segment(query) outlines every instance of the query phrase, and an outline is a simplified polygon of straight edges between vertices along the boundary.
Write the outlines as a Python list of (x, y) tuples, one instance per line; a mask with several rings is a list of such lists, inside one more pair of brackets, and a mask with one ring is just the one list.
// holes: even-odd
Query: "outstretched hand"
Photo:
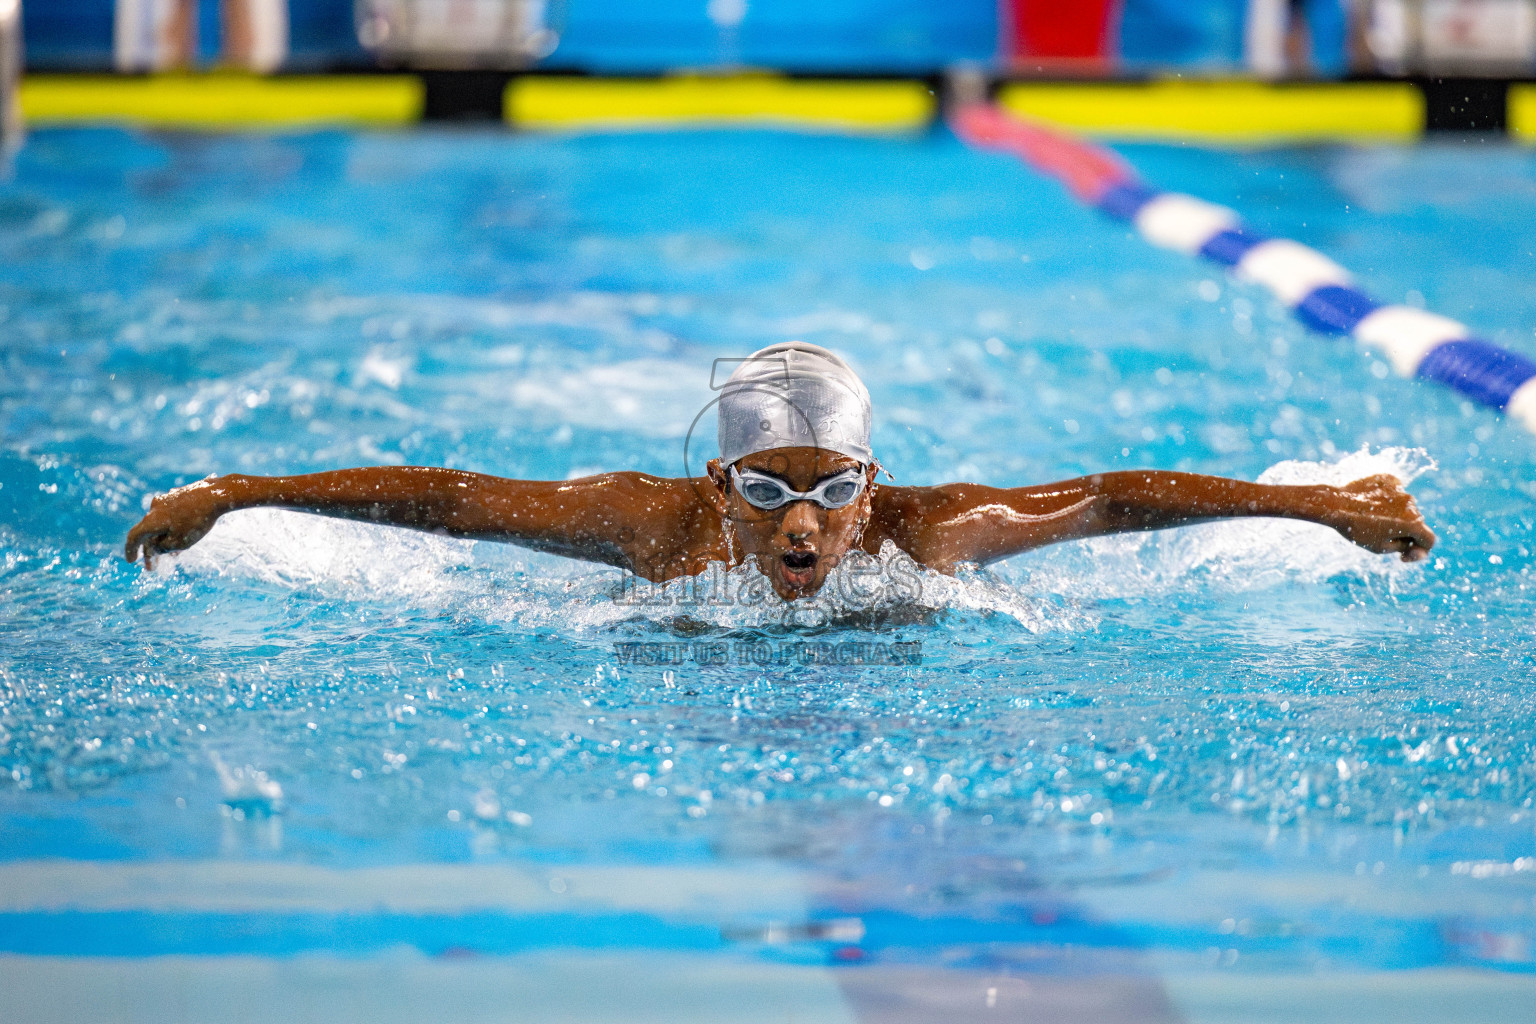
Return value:
[(1413, 499), (1403, 488), (1402, 482), (1392, 475), (1382, 474), (1360, 479), (1342, 487), (1331, 489), (1337, 502), (1329, 521), (1345, 538), (1376, 553), (1400, 553), (1403, 561), (1412, 562), (1425, 559), (1436, 541), (1436, 535), (1427, 527)]
[(153, 556), (185, 549), (196, 543), (208, 533), (224, 510), (221, 506), (219, 490), (211, 478), (176, 489), (153, 499), (149, 511), (128, 533), (124, 551), (126, 560), (136, 563), (141, 555), (146, 570), (153, 569)]

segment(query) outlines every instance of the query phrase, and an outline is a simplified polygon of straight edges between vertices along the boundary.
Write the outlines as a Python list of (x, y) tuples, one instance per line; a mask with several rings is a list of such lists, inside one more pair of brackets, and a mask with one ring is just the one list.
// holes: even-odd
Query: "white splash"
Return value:
[[(509, 398), (517, 408), (542, 410), (563, 424), (663, 438), (682, 438), (701, 411), (709, 411), (713, 397), (694, 365), (663, 359), (639, 359), (566, 372), (544, 373), (528, 370), (510, 387)], [(709, 412), (702, 424), (704, 440), (713, 441), (713, 414)]]
[(209, 755), (219, 778), (224, 805), (245, 817), (264, 817), (281, 813), (284, 808), (282, 786), (267, 773), (249, 765), (231, 768), (216, 754)]
[(647, 617), (680, 618), (725, 628), (772, 628), (813, 629), (842, 626), (879, 626), (915, 622), (948, 610), (1008, 615), (1033, 631), (1047, 624), (1046, 602), (979, 572), (950, 577), (924, 567), (888, 539), (877, 556), (860, 551), (848, 553), (829, 575), (814, 598), (786, 601), (773, 591), (767, 579), (752, 560), (729, 569), (717, 564), (700, 576), (656, 585), (628, 579), (613, 603), (634, 609)]
[(247, 509), (224, 515), (205, 538), (188, 550), (163, 561), (181, 572), (246, 577), (295, 588), (318, 588), (328, 591), (406, 597), (428, 596), (438, 590), (445, 575), (472, 563), (473, 543), (409, 530), (355, 523), (280, 509)]

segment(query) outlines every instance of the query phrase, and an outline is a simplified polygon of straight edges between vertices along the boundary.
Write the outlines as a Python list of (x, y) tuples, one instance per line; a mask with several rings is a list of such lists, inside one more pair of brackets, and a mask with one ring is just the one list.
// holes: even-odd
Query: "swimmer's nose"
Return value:
[(808, 539), (820, 531), (818, 517), (811, 502), (807, 501), (797, 501), (787, 510), (781, 522), (781, 530), (792, 542), (797, 543)]

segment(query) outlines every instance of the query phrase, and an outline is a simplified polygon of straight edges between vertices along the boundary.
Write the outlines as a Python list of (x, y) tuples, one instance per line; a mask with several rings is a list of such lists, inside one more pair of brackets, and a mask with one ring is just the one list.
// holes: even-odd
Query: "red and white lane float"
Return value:
[(1384, 356), (1399, 375), (1434, 380), (1483, 405), (1501, 410), (1536, 434), (1536, 361), (1472, 336), (1468, 326), (1415, 307), (1379, 304), (1354, 286), (1350, 273), (1321, 253), (1292, 240), (1267, 237), (1244, 224), (1237, 211), (1184, 194), (1160, 191), (1148, 185), (1115, 153), (1062, 132), (1016, 117), (987, 102), (956, 106), (950, 113), (951, 130), (970, 145), (1007, 152), (1066, 185), (1078, 199), (1120, 220), (1130, 222), (1146, 240), (1160, 247), (1199, 256), (1224, 266), (1242, 278), (1267, 286), (1309, 328), (1329, 334), (1348, 335)]

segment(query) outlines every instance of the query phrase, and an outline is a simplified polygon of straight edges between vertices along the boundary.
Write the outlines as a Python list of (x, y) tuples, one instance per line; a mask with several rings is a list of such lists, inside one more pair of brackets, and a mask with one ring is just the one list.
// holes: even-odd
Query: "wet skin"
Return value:
[[(1098, 474), (1047, 485), (1004, 489), (960, 482), (924, 488), (875, 485), (876, 466), (865, 467), (868, 485), (855, 502), (833, 511), (803, 499), (768, 512), (753, 508), (734, 490), (718, 460), (711, 460), (705, 477), (671, 479), (624, 471), (562, 482), (524, 481), (430, 467), (370, 467), (287, 477), (231, 475), (206, 479), (155, 498), (148, 514), (127, 534), (125, 556), (150, 568), (154, 556), (195, 545), (226, 512), (252, 507), (276, 507), (423, 530), (449, 536), (508, 542), (555, 554), (622, 567), (654, 583), (703, 572), (710, 562), (740, 563), (751, 557), (786, 601), (816, 594), (842, 555), (856, 548), (876, 554), (888, 539), (926, 567), (948, 573), (963, 564), (984, 564), (1052, 543), (1121, 532), (1151, 530), (1231, 517), (1283, 517), (1325, 524), (1360, 546), (1415, 562), (1426, 557), (1436, 539), (1396, 477), (1371, 476), (1343, 487), (1266, 485), (1196, 474), (1136, 470)], [(773, 474), (799, 492), (858, 463), (846, 456), (815, 448), (781, 448), (745, 456), (737, 467)]]

